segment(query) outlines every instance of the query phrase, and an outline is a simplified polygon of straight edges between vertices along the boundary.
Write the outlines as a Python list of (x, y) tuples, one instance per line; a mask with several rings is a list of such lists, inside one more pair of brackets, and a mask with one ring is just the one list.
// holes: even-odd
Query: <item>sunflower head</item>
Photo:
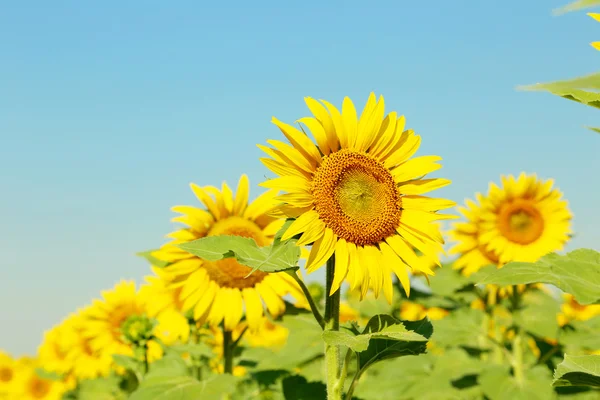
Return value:
[(69, 353), (78, 340), (78, 336), (74, 325), (76, 322), (76, 315), (71, 315), (62, 322), (45, 333), (43, 341), (38, 349), (39, 361), (43, 364), (45, 369), (60, 374), (67, 374), (73, 367), (73, 363)]
[(417, 248), (437, 265), (443, 239), (434, 222), (448, 217), (436, 212), (454, 206), (452, 201), (428, 198), (422, 194), (451, 183), (444, 179), (423, 179), (424, 176), (440, 168), (438, 156), (413, 157), (422, 139), (411, 130), (405, 130), (405, 118), (393, 112), (385, 116), (383, 96), (378, 101), (372, 92), (359, 118), (351, 100), (345, 97), (341, 111), (323, 99), (319, 102), (311, 98), (304, 99), (313, 116), (297, 120), (312, 134), (314, 141), (306, 134), (304, 128), (299, 129), (273, 118), (273, 122), (281, 131), (290, 144), (275, 140), (267, 141), (272, 147), (258, 145), (269, 157), (260, 160), (279, 177), (261, 183), (265, 187), (286, 192), (278, 197), (280, 213), (296, 219), (283, 236), (283, 240), (299, 235), (298, 246), (313, 245), (305, 267), (309, 273), (317, 269), (335, 254), (335, 276), (330, 295), (338, 290), (344, 280), (348, 281), (352, 289), (360, 287), (363, 298), (370, 287), (377, 297), (382, 290), (387, 300), (391, 302), (392, 292), (391, 272), (396, 274), (409, 294), (410, 290), (408, 270), (419, 271), (433, 275), (431, 268), (416, 255), (413, 248)]
[(560, 326), (564, 326), (573, 321), (584, 321), (600, 316), (600, 304), (582, 305), (576, 301), (573, 295), (565, 294), (563, 296), (564, 301), (561, 307), (561, 309), (557, 316), (557, 320)]
[(60, 400), (67, 387), (63, 381), (46, 379), (39, 376), (36, 371), (39, 368), (44, 366), (36, 359), (34, 362), (22, 363), (17, 366), (14, 392), (15, 398), (22, 400)]
[(569, 240), (571, 232), (570, 228), (572, 216), (560, 191), (554, 188), (552, 180), (543, 181), (534, 176), (523, 173), (517, 178), (510, 176), (501, 178), (502, 186), (491, 183), (488, 194), (483, 204), (481, 216), (481, 231), (480, 240), (485, 250), (498, 255), (500, 265), (513, 261), (534, 262), (548, 253), (562, 250), (565, 244)]
[(4, 352), (0, 350), (0, 399), (4, 395), (11, 393), (14, 387), (14, 383), (16, 378), (16, 362), (11, 356)]
[(123, 341), (136, 345), (147, 342), (153, 335), (153, 332), (156, 322), (145, 315), (131, 315), (122, 323), (120, 328), (123, 336)]
[(285, 310), (285, 304), (282, 297), (288, 294), (300, 299), (304, 297), (298, 284), (287, 274), (267, 274), (257, 270), (249, 276), (251, 269), (232, 258), (210, 261), (201, 259), (181, 249), (177, 245), (208, 236), (232, 235), (252, 238), (260, 247), (271, 243), (275, 234), (282, 226), (284, 221), (268, 214), (277, 204), (274, 190), (268, 191), (259, 196), (254, 202), (248, 203), (249, 189), (248, 179), (244, 174), (239, 181), (235, 197), (227, 184), (223, 183), (221, 190), (211, 186), (202, 187), (192, 184), (191, 188), (196, 196), (204, 205), (206, 209), (190, 206), (173, 206), (173, 211), (183, 214), (172, 220), (188, 226), (168, 235), (172, 240), (152, 255), (169, 263), (162, 271), (160, 277), (168, 289), (177, 291), (177, 300), (181, 305), (180, 309), (193, 315), (194, 319), (200, 323), (206, 322), (215, 326), (223, 322), (227, 330), (233, 330), (245, 316), (251, 328), (255, 330), (259, 326), (265, 307), (272, 316), (281, 315)]

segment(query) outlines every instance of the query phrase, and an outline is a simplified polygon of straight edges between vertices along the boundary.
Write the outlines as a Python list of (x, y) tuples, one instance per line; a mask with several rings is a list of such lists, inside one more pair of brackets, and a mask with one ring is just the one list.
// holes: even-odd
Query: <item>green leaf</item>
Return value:
[(560, 342), (573, 348), (589, 350), (595, 350), (600, 349), (600, 318), (596, 317), (585, 321), (574, 321), (570, 322), (568, 327), (565, 327), (561, 333)]
[(36, 375), (41, 378), (43, 379), (55, 381), (62, 380), (63, 378), (61, 375), (55, 372), (49, 371), (42, 368), (37, 368), (36, 371)]
[(521, 90), (540, 91), (546, 91), (558, 96), (593, 107), (600, 108), (600, 93), (593, 91), (588, 91), (589, 89), (596, 90), (600, 89), (600, 72), (588, 75), (571, 79), (546, 83), (539, 83), (534, 85), (522, 86), (517, 88)]
[(570, 252), (565, 255), (549, 254), (534, 263), (514, 262), (506, 264), (503, 268), (496, 270), (483, 279), (480, 283), (486, 284), (511, 285), (533, 283), (543, 283), (552, 284), (573, 295), (580, 304), (585, 305), (600, 301), (600, 253), (589, 249), (579, 249)]
[(600, 355), (572, 356), (565, 354), (564, 361), (560, 363), (555, 371), (554, 376), (553, 386), (587, 386), (600, 388)]
[(127, 398), (126, 394), (119, 389), (120, 379), (114, 375), (109, 377), (85, 380), (81, 381), (77, 389), (77, 400), (123, 400)]
[(324, 331), (322, 336), (326, 344), (343, 346), (351, 348), (354, 352), (361, 352), (367, 350), (371, 339), (389, 339), (393, 341), (409, 341), (426, 342), (427, 338), (412, 331), (408, 331), (402, 323), (391, 316), (383, 314), (372, 317), (368, 323), (363, 333), (357, 335), (349, 330), (331, 331)]
[(223, 399), (227, 395), (233, 393), (238, 379), (232, 375), (226, 374), (220, 375), (213, 375), (203, 381), (199, 381), (191, 377), (186, 376), (172, 377), (157, 377), (143, 381), (139, 389), (130, 395), (129, 400), (172, 400)]
[(597, 133), (600, 133), (600, 128), (594, 127), (586, 127), (589, 129)]
[(216, 261), (225, 258), (234, 258), (240, 263), (256, 270), (267, 272), (277, 272), (289, 270), (298, 270), (297, 264), (300, 256), (300, 249), (296, 244), (295, 240), (274, 243), (272, 246), (259, 247), (253, 239), (237, 236), (213, 236), (201, 238), (190, 242), (178, 245), (178, 247), (192, 254), (209, 261)]
[(174, 355), (167, 355), (162, 358), (150, 364), (150, 367), (148, 373), (145, 378), (145, 381), (156, 378), (177, 377), (186, 376), (190, 373), (185, 362), (181, 357)]
[(433, 322), (434, 329), (434, 333), (431, 339), (435, 344), (444, 347), (465, 346), (482, 349), (488, 349), (490, 345), (487, 331), (483, 326), (484, 311), (467, 308), (462, 308), (452, 312), (444, 318)]
[(532, 291), (526, 293), (523, 297), (522, 303), (525, 307), (519, 310), (514, 313), (514, 322), (523, 328), (528, 332), (540, 338), (556, 339), (559, 331), (559, 326), (556, 317), (555, 317), (560, 310), (560, 305), (557, 300), (545, 292), (539, 291)]
[(282, 384), (284, 396), (286, 400), (326, 400), (327, 398), (326, 387), (324, 383), (320, 382), (308, 382), (304, 377), (297, 375), (290, 376), (283, 379)]
[(114, 362), (118, 365), (126, 369), (126, 370), (130, 370), (136, 372), (141, 370), (142, 364), (141, 362), (133, 357), (122, 355), (115, 354), (113, 357)]
[[(363, 370), (375, 363), (383, 360), (410, 355), (416, 355), (425, 353), (427, 340), (414, 340), (409, 341), (394, 339), (385, 336), (383, 337), (372, 337), (366, 350), (357, 353), (358, 369)], [(379, 315), (371, 318), (362, 334), (367, 334), (380, 331), (392, 325), (403, 324), (408, 331), (412, 331), (415, 335), (413, 338), (423, 338), (428, 339), (434, 331), (431, 322), (426, 318), (419, 321), (400, 321), (389, 315)]]
[(561, 15), (570, 12), (600, 6), (600, 0), (578, 0), (557, 9), (553, 10), (554, 15)]
[(171, 351), (175, 353), (180, 356), (186, 353), (193, 357), (204, 357), (213, 358), (214, 354), (211, 348), (207, 345), (203, 343), (187, 343), (189, 344), (173, 345), (168, 347), (168, 351)]
[(489, 400), (545, 400), (552, 399), (554, 394), (551, 385), (551, 380), (550, 373), (546, 367), (540, 366), (525, 370), (524, 382), (519, 382), (510, 374), (508, 366), (498, 365), (491, 365), (484, 369), (481, 373), (478, 380), (483, 391)]
[(153, 256), (152, 255), (153, 252), (157, 251), (156, 249), (154, 250), (150, 250), (136, 253), (136, 255), (144, 258), (153, 266), (155, 266), (159, 268), (163, 268), (171, 264), (170, 263), (159, 259)]

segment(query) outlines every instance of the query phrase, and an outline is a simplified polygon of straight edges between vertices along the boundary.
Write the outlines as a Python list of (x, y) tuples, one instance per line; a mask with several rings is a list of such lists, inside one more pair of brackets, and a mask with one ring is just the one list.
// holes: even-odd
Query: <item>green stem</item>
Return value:
[(147, 374), (149, 370), (148, 353), (148, 347), (147, 342), (144, 342), (144, 375), (146, 375)]
[[(338, 387), (341, 392), (343, 392), (345, 381), (347, 375), (348, 369), (348, 367), (351, 361), (353, 352), (350, 348), (348, 348), (346, 354), (343, 364), (342, 369), (339, 380), (338, 379), (337, 385), (337, 389)], [(346, 399), (350, 399), (351, 397), (350, 398), (346, 397)]]
[(519, 384), (523, 384), (524, 380), (523, 356), (522, 341), (522, 333), (519, 329), (516, 333), (513, 342), (513, 371), (515, 378)]
[(226, 330), (223, 326), (223, 349), (224, 369), (224, 373), (229, 374), (233, 374), (233, 359), (234, 343), (232, 339), (232, 332)]
[(345, 398), (345, 400), (351, 400), (354, 392), (359, 380), (360, 374), (359, 376), (359, 371), (357, 371), (351, 383)]
[(295, 280), (299, 285), (308, 301), (309, 305), (314, 316), (317, 321), (323, 330), (325, 328), (325, 322), (322, 315), (320, 313), (317, 306), (314, 301), (308, 289), (304, 283), (299, 277), (295, 271), (292, 271), (290, 274)]
[[(339, 383), (346, 377), (342, 378), (340, 346), (325, 344), (326, 379), (327, 383), (327, 396), (328, 400), (341, 400), (343, 389)], [(340, 290), (339, 289), (334, 293), (329, 296), (333, 282), (335, 266), (335, 259), (333, 255), (327, 262), (326, 273), (326, 291), (325, 318), (325, 330), (334, 331), (339, 331)]]

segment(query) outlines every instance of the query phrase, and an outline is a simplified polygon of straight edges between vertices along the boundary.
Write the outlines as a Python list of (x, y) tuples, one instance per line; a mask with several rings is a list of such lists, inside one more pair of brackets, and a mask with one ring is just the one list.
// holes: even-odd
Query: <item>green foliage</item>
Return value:
[(522, 301), (526, 306), (516, 311), (513, 316), (515, 323), (524, 329), (529, 333), (538, 337), (553, 339), (558, 338), (559, 329), (558, 322), (554, 316), (560, 311), (560, 306), (555, 298), (544, 292), (540, 291), (531, 291), (524, 295)]
[(594, 303), (600, 301), (600, 253), (589, 249), (579, 249), (570, 252), (565, 255), (549, 254), (534, 263), (515, 262), (506, 264), (503, 268), (497, 270), (482, 279), (480, 283), (485, 284), (511, 285), (533, 283), (542, 283), (553, 284), (568, 293), (573, 294), (577, 301), (583, 305)]
[(131, 400), (170, 400), (174, 399), (183, 400), (212, 399), (224, 399), (226, 395), (233, 393), (235, 389), (235, 385), (238, 379), (231, 375), (223, 374), (225, 375), (214, 375), (202, 381), (200, 381), (188, 376), (163, 376), (145, 380), (140, 386), (141, 387), (128, 398)]
[(75, 392), (75, 398), (79, 400), (123, 400), (127, 398), (126, 393), (121, 390), (119, 386), (120, 384), (120, 379), (116, 376), (112, 376), (105, 378), (100, 378), (82, 381), (79, 385)]
[(492, 365), (483, 370), (479, 377), (479, 382), (483, 392), (490, 400), (547, 400), (553, 398), (553, 391), (551, 385), (551, 375), (548, 369), (544, 367), (535, 367), (527, 371), (523, 381), (519, 382), (510, 372), (508, 366), (504, 366)]
[(553, 386), (588, 386), (600, 388), (600, 355), (591, 355), (579, 356), (565, 355), (564, 361), (559, 364), (554, 374)]
[(182, 249), (201, 258), (211, 261), (215, 261), (226, 258), (234, 258), (240, 263), (253, 269), (253, 271), (258, 270), (265, 272), (277, 272), (289, 270), (298, 270), (297, 266), (300, 255), (300, 249), (295, 243), (296, 241), (292, 239), (284, 242), (276, 241), (271, 246), (259, 247), (253, 239), (237, 236), (213, 236), (201, 238), (190, 242), (177, 245)]

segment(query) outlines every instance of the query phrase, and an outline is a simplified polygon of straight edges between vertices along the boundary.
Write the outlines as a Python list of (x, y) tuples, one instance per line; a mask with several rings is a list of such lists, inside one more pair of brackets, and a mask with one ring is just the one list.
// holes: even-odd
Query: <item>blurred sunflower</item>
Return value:
[(193, 310), (193, 316), (197, 321), (217, 325), (224, 321), (225, 330), (233, 331), (244, 315), (252, 329), (257, 329), (264, 314), (263, 301), (270, 315), (277, 316), (285, 312), (285, 304), (282, 297), (289, 294), (297, 298), (304, 298), (302, 291), (293, 278), (284, 273), (267, 273), (256, 271), (246, 278), (252, 268), (239, 264), (233, 257), (214, 262), (203, 260), (175, 246), (207, 236), (232, 235), (253, 238), (259, 246), (269, 245), (284, 221), (265, 214), (277, 204), (274, 191), (267, 191), (248, 205), (249, 185), (247, 176), (243, 174), (238, 184), (236, 196), (224, 182), (221, 190), (211, 186), (202, 188), (194, 184), (190, 185), (198, 199), (206, 206), (207, 210), (189, 206), (173, 206), (173, 211), (184, 214), (172, 220), (189, 226), (167, 235), (173, 240), (154, 252), (153, 256), (170, 264), (163, 269), (162, 277), (170, 289), (181, 288), (180, 299), (183, 311)]
[(449, 254), (460, 254), (459, 258), (453, 264), (453, 269), (459, 269), (466, 277), (476, 272), (483, 267), (489, 265), (497, 265), (499, 261), (499, 257), (492, 251), (487, 251), (481, 240), (481, 236), (483, 232), (481, 227), (483, 210), (482, 204), (485, 200), (482, 194), (476, 193), (476, 202), (470, 199), (466, 200), (465, 207), (461, 206), (457, 207), (458, 211), (463, 215), (466, 221), (455, 222), (447, 235), (457, 244), (449, 250)]
[(43, 378), (38, 375), (36, 370), (44, 366), (37, 361), (31, 362), (21, 363), (17, 365), (14, 393), (15, 399), (24, 400), (60, 400), (63, 394), (67, 388), (63, 382), (59, 380), (52, 380)]
[[(116, 354), (134, 356), (133, 343), (140, 341), (147, 340), (152, 337), (154, 326), (147, 313), (145, 297), (137, 292), (134, 281), (120, 281), (113, 289), (101, 292), (103, 299), (96, 299), (91, 306), (85, 311), (85, 321), (83, 325), (83, 336), (88, 339), (91, 351), (104, 355), (112, 355)], [(148, 360), (152, 361), (162, 356), (162, 348), (149, 340), (148, 345)]]
[(264, 317), (258, 329), (254, 331), (248, 330), (244, 335), (242, 340), (251, 347), (258, 347), (279, 348), (286, 344), (289, 334), (289, 330), (280, 324), (275, 323)]
[(411, 130), (404, 130), (405, 119), (393, 112), (384, 118), (384, 100), (371, 93), (359, 119), (350, 98), (344, 98), (341, 112), (333, 105), (323, 100), (322, 104), (311, 98), (304, 99), (313, 116), (299, 119), (312, 133), (316, 144), (303, 132), (274, 118), (272, 122), (278, 126), (291, 145), (275, 140), (267, 141), (274, 148), (258, 145), (271, 158), (261, 158), (262, 163), (280, 177), (262, 182), (262, 186), (287, 192), (277, 198), (282, 203), (277, 210), (285, 216), (297, 218), (283, 236), (283, 240), (302, 234), (297, 244), (301, 246), (313, 244), (306, 266), (308, 273), (314, 272), (335, 253), (335, 275), (329, 295), (337, 291), (344, 280), (348, 280), (352, 289), (360, 287), (364, 297), (370, 286), (378, 297), (382, 289), (387, 300), (391, 303), (393, 291), (391, 273), (396, 273), (408, 294), (410, 290), (408, 272), (411, 268), (433, 276), (433, 271), (416, 256), (413, 247), (419, 249), (425, 257), (439, 264), (438, 254), (442, 249), (443, 239), (434, 221), (451, 218), (436, 212), (454, 206), (452, 201), (423, 197), (424, 193), (447, 185), (451, 181), (443, 179), (422, 179), (425, 175), (440, 168), (438, 156), (424, 156), (410, 159), (419, 147), (421, 138)]
[(39, 362), (43, 365), (45, 370), (57, 373), (61, 375), (69, 374), (73, 367), (73, 360), (68, 354), (78, 341), (78, 336), (74, 326), (76, 315), (72, 315), (67, 318), (57, 325), (44, 333), (44, 337), (42, 343), (38, 349)]
[(564, 301), (561, 306), (561, 310), (557, 317), (557, 321), (560, 326), (566, 325), (572, 321), (584, 321), (600, 316), (600, 304), (582, 305), (576, 301), (573, 295), (565, 294), (563, 296)]
[(17, 370), (16, 372), (17, 366), (15, 360), (11, 356), (4, 352), (0, 350), (0, 399), (12, 393), (14, 389)]
[(408, 301), (403, 301), (400, 306), (400, 310), (399, 314), (401, 319), (411, 321), (417, 321), (427, 317), (431, 320), (439, 320), (443, 318), (449, 314), (449, 313), (446, 309), (435, 307), (428, 308), (420, 304), (414, 302)]
[(502, 188), (491, 182), (481, 215), (481, 231), (480, 240), (486, 250), (498, 255), (500, 266), (511, 261), (534, 262), (543, 256), (549, 253), (562, 250), (565, 244), (569, 240), (571, 231), (570, 227), (572, 216), (560, 191), (553, 188), (553, 180), (542, 181), (535, 176), (523, 173), (516, 179), (511, 176), (501, 178)]

